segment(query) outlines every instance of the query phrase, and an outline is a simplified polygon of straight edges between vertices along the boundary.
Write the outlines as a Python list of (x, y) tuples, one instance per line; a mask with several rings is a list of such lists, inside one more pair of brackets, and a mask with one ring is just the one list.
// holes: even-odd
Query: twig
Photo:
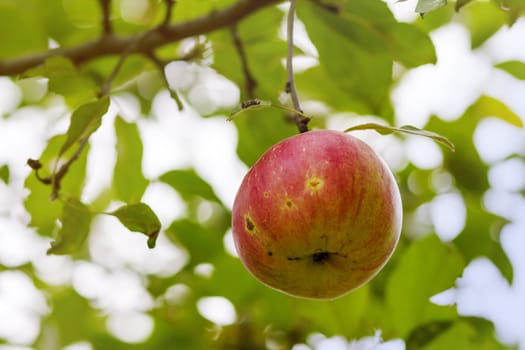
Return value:
[(131, 46), (126, 51), (121, 54), (117, 63), (104, 83), (98, 95), (98, 97), (102, 97), (109, 94), (111, 87), (111, 85), (118, 74), (126, 59), (128, 57), (132, 50), (133, 45), (129, 45)]
[(299, 112), (301, 113), (296, 113), (292, 116), (298, 128), (300, 133), (308, 131), (308, 123), (310, 119), (306, 118), (301, 115), (302, 111), (297, 93), (294, 79), (293, 62), (294, 49), (293, 34), (294, 30), (295, 8), (296, 0), (290, 0), (290, 5), (287, 20), (287, 37), (288, 49), (286, 61), (287, 75), (286, 92), (290, 94), (295, 111)]
[(241, 61), (241, 65), (242, 69), (245, 79), (245, 86), (247, 95), (249, 99), (255, 99), (255, 89), (257, 85), (257, 82), (254, 77), (249, 68), (247, 57), (243, 44), (237, 29), (237, 27), (235, 24), (230, 27), (230, 31), (232, 35), (234, 44)]
[(103, 33), (104, 35), (108, 35), (112, 34), (111, 15), (110, 11), (111, 5), (111, 0), (99, 0), (100, 5), (102, 10), (102, 25)]

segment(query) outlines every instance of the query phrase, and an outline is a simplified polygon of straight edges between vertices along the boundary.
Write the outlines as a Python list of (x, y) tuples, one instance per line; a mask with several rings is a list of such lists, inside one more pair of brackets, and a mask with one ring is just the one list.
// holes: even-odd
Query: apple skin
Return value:
[(233, 205), (232, 224), (234, 242), (241, 261), (254, 277), (268, 286), (293, 296), (315, 299), (335, 299), (361, 286), (375, 276), (390, 258), (398, 242), (402, 224), (402, 205), (398, 187), (390, 170), (382, 159), (363, 141), (338, 131), (318, 130), (299, 134), (283, 140), (270, 148), (247, 173), (239, 189)]

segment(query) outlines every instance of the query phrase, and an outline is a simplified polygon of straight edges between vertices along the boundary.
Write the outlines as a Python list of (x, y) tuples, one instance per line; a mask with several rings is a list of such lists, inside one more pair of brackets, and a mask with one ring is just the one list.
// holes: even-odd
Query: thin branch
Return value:
[(147, 40), (148, 35), (150, 35), (153, 33), (150, 31), (145, 33), (141, 36), (137, 37), (135, 41), (129, 43), (129, 45), (121, 54), (119, 60), (106, 80), (99, 94), (99, 98), (106, 95), (110, 92), (111, 85), (118, 74), (125, 61), (131, 53), (135, 52), (139, 46), (140, 47), (141, 43)]
[(247, 95), (249, 99), (255, 99), (255, 89), (257, 85), (257, 82), (254, 77), (249, 68), (247, 57), (243, 44), (237, 29), (237, 25), (234, 25), (230, 28), (234, 43), (234, 44), (241, 61), (241, 65), (242, 69), (245, 79), (245, 86)]
[(111, 0), (99, 0), (100, 5), (102, 10), (102, 27), (104, 35), (108, 35), (112, 34), (111, 15), (110, 11), (111, 5)]
[(100, 97), (102, 97), (109, 94), (110, 93), (111, 85), (118, 74), (125, 61), (131, 52), (134, 45), (130, 45), (129, 49), (124, 52), (123, 52), (119, 58), (119, 60), (106, 80), (103, 85), (98, 95)]
[(13, 75), (20, 74), (31, 68), (41, 65), (47, 59), (52, 56), (61, 55), (66, 57), (76, 64), (80, 64), (104, 56), (121, 54), (128, 48), (130, 44), (137, 41), (139, 37), (148, 37), (131, 53), (148, 53), (161, 46), (186, 38), (205, 34), (223, 28), (228, 27), (264, 7), (276, 4), (283, 0), (241, 0), (227, 7), (185, 22), (169, 25), (164, 28), (156, 27), (147, 32), (121, 37), (113, 35), (102, 36), (95, 40), (74, 47), (54, 49), (41, 53), (10, 60), (0, 60), (0, 75)]
[(299, 112), (292, 116), (298, 128), (300, 133), (308, 131), (308, 123), (310, 119), (306, 118), (301, 115), (302, 111), (296, 89), (294, 78), (293, 64), (294, 48), (293, 34), (294, 30), (295, 8), (296, 0), (290, 0), (290, 4), (287, 21), (287, 37), (288, 49), (286, 61), (287, 75), (286, 92), (290, 94), (295, 111)]
[(184, 109), (184, 106), (181, 99), (176, 91), (171, 89), (167, 78), (164, 69), (167, 63), (158, 58), (157, 56), (150, 52), (147, 56), (150, 60), (156, 64), (165, 83), (167, 88), (170, 93), (170, 96), (173, 98), (177, 105), (178, 110), (181, 111)]

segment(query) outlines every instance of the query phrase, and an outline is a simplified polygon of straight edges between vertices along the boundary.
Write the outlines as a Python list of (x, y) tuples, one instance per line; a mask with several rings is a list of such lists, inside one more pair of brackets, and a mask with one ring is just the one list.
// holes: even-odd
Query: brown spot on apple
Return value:
[(287, 209), (291, 209), (295, 206), (293, 202), (290, 198), (286, 198), (284, 202), (284, 208)]
[(323, 187), (324, 183), (323, 179), (322, 179), (318, 177), (315, 176), (308, 178), (306, 181), (305, 187), (307, 191), (313, 192), (317, 192)]
[(247, 232), (252, 235), (256, 233), (256, 227), (254, 222), (252, 218), (247, 214), (246, 216), (245, 214), (245, 227)]

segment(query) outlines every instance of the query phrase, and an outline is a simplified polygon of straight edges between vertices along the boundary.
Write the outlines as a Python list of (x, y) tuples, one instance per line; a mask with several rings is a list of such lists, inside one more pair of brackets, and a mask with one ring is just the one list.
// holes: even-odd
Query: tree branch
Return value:
[(136, 47), (132, 53), (141, 53), (146, 54), (163, 45), (189, 37), (205, 34), (221, 28), (228, 27), (260, 9), (280, 2), (283, 0), (239, 0), (238, 2), (227, 7), (188, 21), (171, 25), (156, 27), (146, 32), (123, 37), (112, 34), (104, 35), (97, 39), (71, 48), (60, 48), (37, 54), (10, 60), (0, 60), (0, 75), (13, 75), (20, 74), (31, 68), (41, 65), (47, 58), (58, 55), (65, 56), (76, 64), (80, 64), (102, 56), (122, 54), (132, 43), (145, 36), (146, 40)]

